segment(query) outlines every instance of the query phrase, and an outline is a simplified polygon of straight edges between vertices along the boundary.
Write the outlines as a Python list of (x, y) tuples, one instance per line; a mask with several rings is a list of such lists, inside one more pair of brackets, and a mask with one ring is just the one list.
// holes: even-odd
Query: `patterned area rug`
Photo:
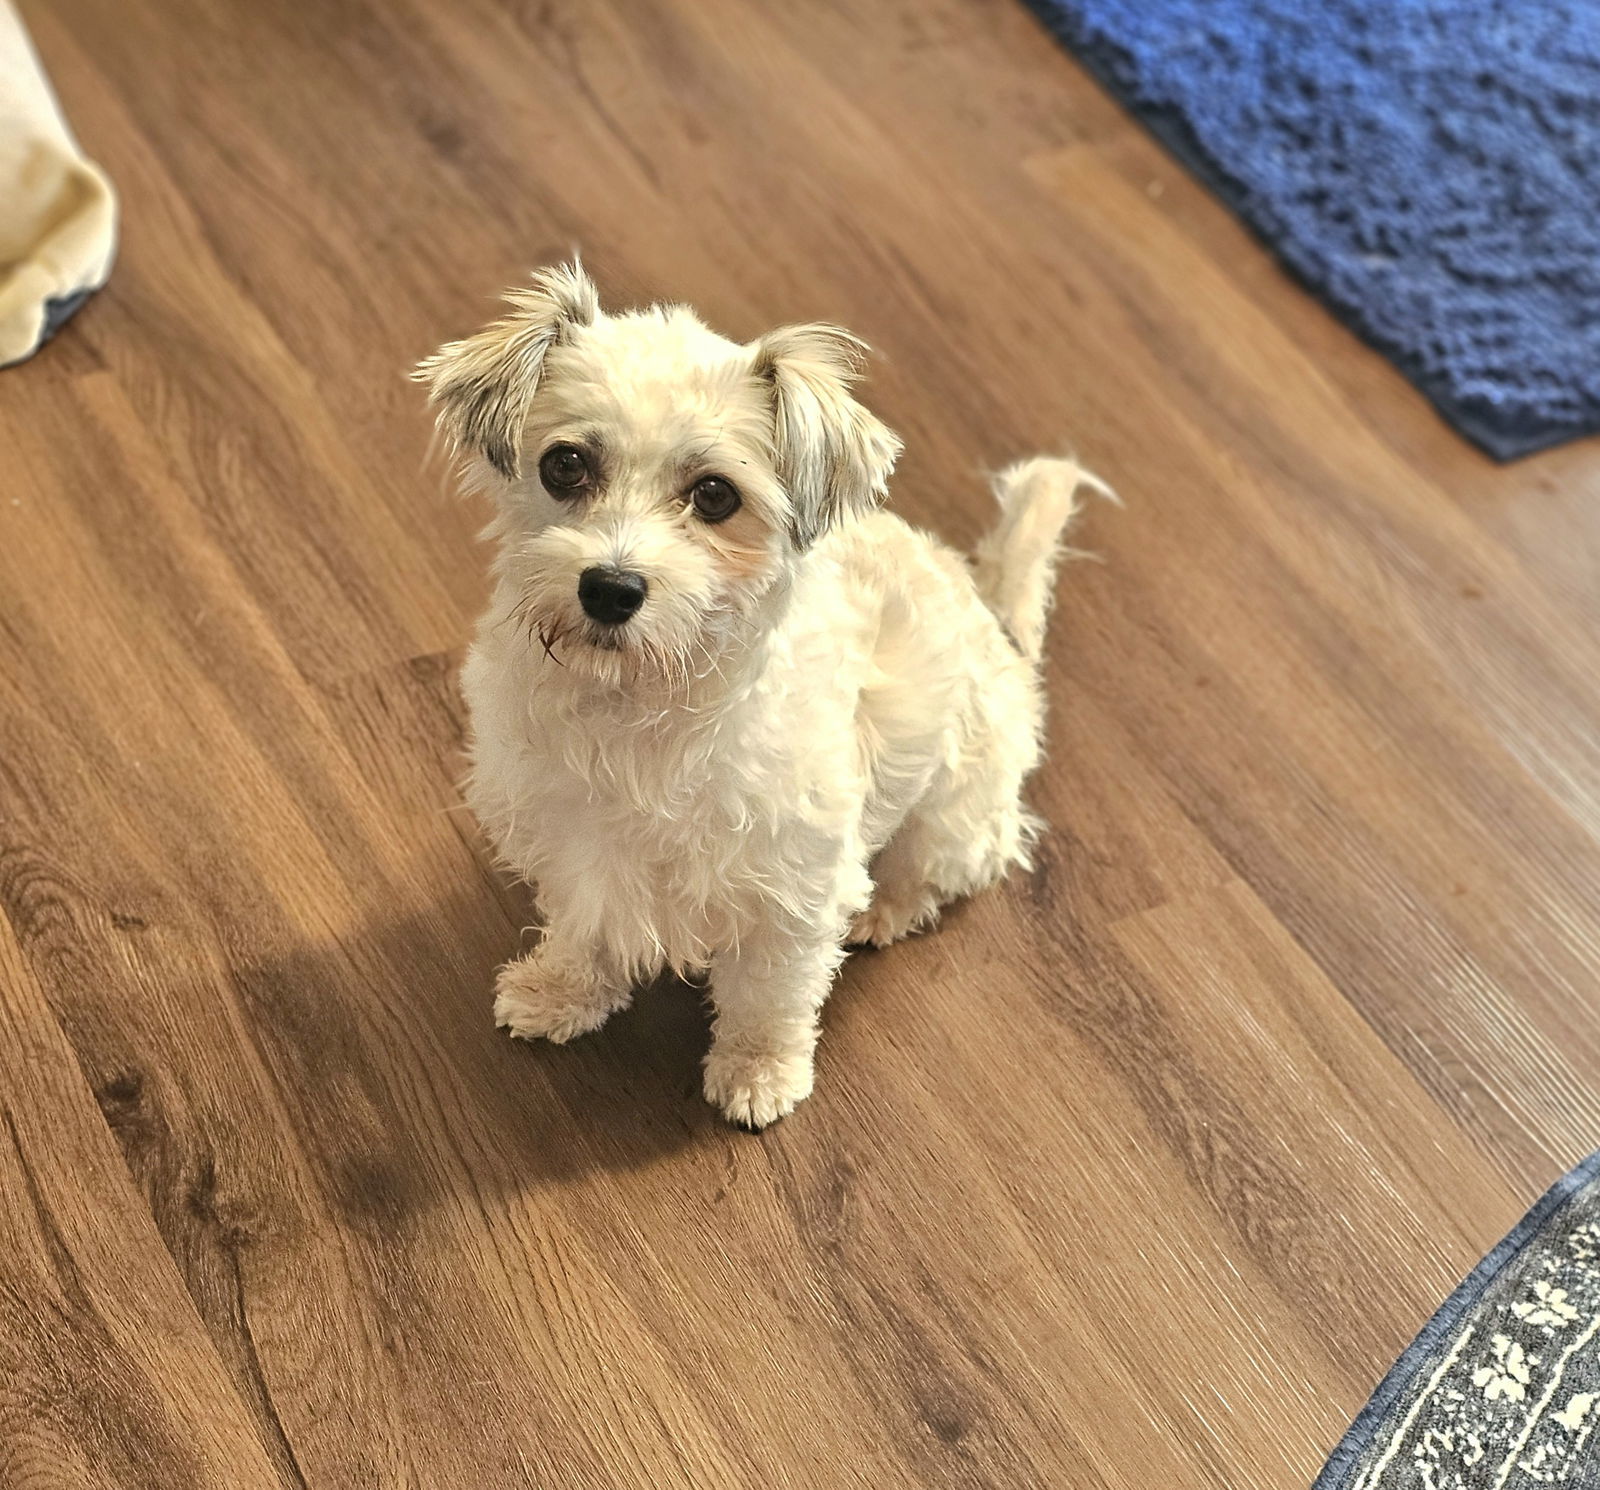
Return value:
[(1385, 1379), (1317, 1480), (1313, 1490), (1535, 1490), (1560, 1484), (1591, 1490), (1600, 1485), (1600, 1257), (1600, 1154), (1594, 1155), (1551, 1190), (1442, 1307)]
[(1172, 152), (1261, 236), (1291, 270), (1357, 331), (1388, 355), (1458, 429), (1502, 460), (1600, 429), (1600, 22), (1594, 0), (1146, 0), (1028, 0), (1049, 25)]

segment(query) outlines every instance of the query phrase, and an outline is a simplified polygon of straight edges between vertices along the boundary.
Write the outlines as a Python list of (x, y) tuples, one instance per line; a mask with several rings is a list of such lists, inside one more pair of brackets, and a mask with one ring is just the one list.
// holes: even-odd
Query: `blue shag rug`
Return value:
[(1302, 281), (1407, 375), (1458, 430), (1502, 460), (1600, 430), (1600, 0), (1029, 0), (1030, 4), (1126, 106), (1263, 239)]
[(1381, 1384), (1311, 1490), (1541, 1490), (1553, 1484), (1589, 1490), (1600, 1484), (1600, 1259), (1600, 1153), (1561, 1179), (1478, 1267), (1434, 1316)]

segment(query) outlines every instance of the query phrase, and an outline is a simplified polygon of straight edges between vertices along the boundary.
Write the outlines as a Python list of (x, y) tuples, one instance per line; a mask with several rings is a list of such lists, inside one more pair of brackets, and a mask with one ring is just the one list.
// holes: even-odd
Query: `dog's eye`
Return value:
[(539, 470), (542, 483), (553, 496), (568, 498), (576, 495), (591, 482), (592, 475), (588, 458), (578, 447), (568, 444), (557, 444), (548, 449), (540, 459)]
[(738, 491), (729, 481), (717, 476), (707, 476), (698, 481), (691, 490), (691, 502), (697, 514), (706, 521), (713, 523), (723, 521), (739, 509), (742, 500)]

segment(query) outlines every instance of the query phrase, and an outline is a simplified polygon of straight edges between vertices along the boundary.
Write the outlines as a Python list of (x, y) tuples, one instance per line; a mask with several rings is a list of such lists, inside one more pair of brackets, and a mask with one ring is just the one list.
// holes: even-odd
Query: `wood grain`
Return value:
[[(80, 135), (122, 189), (126, 240), (112, 285), (0, 394), (0, 1486), (562, 1487), (1302, 1486), (1388, 1363), (1451, 1285), (1600, 1133), (1600, 641), (1592, 445), (1497, 469), (1454, 440), (1391, 369), (1339, 329), (1008, 0), (824, 3), (285, 0), (32, 0), (27, 15)], [(1099, 511), (1062, 589), (1051, 647), (1052, 756), (1033, 794), (1054, 825), (1034, 872), (954, 913), (940, 934), (852, 961), (830, 1006), (817, 1096), (759, 1140), (717, 1125), (696, 1089), (706, 1019), (693, 990), (664, 983), (597, 1037), (563, 1050), (515, 1047), (489, 1028), (488, 981), (530, 917), (525, 894), (495, 877), (454, 792), (462, 722), (451, 673), (483, 593), (482, 513), (444, 493), (407, 365), (482, 320), (498, 287), (578, 245), (613, 299), (684, 298), (735, 336), (790, 319), (837, 318), (879, 347), (871, 401), (908, 439), (898, 507), (964, 544), (986, 521), (980, 468), (1069, 442), (1128, 499)]]

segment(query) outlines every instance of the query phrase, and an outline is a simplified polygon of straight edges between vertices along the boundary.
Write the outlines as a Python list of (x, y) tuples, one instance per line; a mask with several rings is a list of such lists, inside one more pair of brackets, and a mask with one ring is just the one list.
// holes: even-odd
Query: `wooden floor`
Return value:
[[(1009, 0), (569, 0), (30, 0), (24, 7), (78, 132), (123, 192), (126, 242), (111, 286), (35, 361), (0, 380), (0, 1486), (96, 1487), (1026, 1487), (1299, 1490), (1417, 1324), (1547, 1183), (1600, 1141), (1600, 462), (1592, 442), (1498, 469), (1461, 444), (1389, 367), (1333, 323)], [(489, 980), (528, 918), (525, 895), (492, 875), (454, 791), (462, 724), (451, 672), (484, 591), (479, 511), (443, 491), (409, 364), (486, 317), (497, 288), (578, 245), (613, 301), (681, 297), (740, 337), (792, 318), (838, 318), (882, 350), (869, 399), (908, 440), (897, 505), (962, 543), (986, 520), (979, 468), (1071, 442), (1128, 500), (1096, 511), (1054, 623), (1052, 757), (1033, 794), (1054, 825), (1035, 873), (956, 912), (940, 934), (849, 964), (828, 1015), (817, 1096), (760, 1139), (721, 1127), (697, 1095), (707, 1021), (691, 991), (667, 986), (573, 1048), (514, 1045), (490, 1027)]]

